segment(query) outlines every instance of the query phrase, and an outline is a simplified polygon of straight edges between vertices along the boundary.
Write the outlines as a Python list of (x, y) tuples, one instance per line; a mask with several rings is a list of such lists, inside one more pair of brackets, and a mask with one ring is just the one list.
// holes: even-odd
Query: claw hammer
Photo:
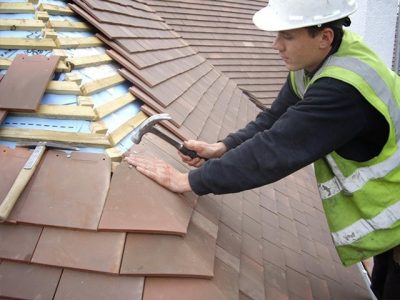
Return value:
[(183, 154), (192, 158), (200, 157), (196, 152), (187, 148), (181, 143), (168, 136), (159, 130), (155, 125), (160, 122), (164, 120), (171, 120), (170, 114), (164, 113), (162, 114), (157, 114), (153, 115), (144, 121), (137, 127), (133, 131), (131, 139), (134, 144), (139, 144), (144, 134), (149, 132), (154, 134), (161, 138), (173, 146)]
[(3, 201), (0, 206), (0, 222), (4, 222), (8, 217), (12, 210), (17, 200), (23, 191), (25, 187), (34, 173), (36, 168), (42, 157), (47, 147), (48, 148), (55, 148), (65, 150), (79, 150), (79, 148), (73, 147), (59, 143), (47, 142), (37, 142), (35, 143), (18, 143), (17, 146), (28, 147), (36, 146), (35, 148), (26, 162), (24, 166), (20, 171), (18, 175)]

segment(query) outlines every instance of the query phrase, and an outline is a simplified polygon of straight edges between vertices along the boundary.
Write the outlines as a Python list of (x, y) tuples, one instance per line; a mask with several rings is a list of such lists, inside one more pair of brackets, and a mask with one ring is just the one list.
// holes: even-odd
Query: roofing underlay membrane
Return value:
[[(10, 111), (0, 126), (0, 205), (32, 151), (15, 145), (21, 140), (38, 140), (36, 133), (51, 132), (56, 140), (68, 132), (72, 144), (77, 144), (80, 151), (47, 150), (31, 179), (20, 196), (7, 222), (0, 224), (0, 298), (33, 299), (166, 299), (181, 300), (288, 299), (364, 299), (370, 297), (364, 281), (365, 271), (357, 266), (343, 268), (332, 244), (311, 167), (307, 167), (273, 184), (236, 194), (198, 196), (192, 193), (176, 194), (161, 187), (120, 160), (123, 153), (127, 151), (163, 159), (181, 171), (190, 169), (180, 161), (175, 148), (153, 135), (146, 135), (139, 146), (130, 141), (131, 130), (149, 115), (166, 112), (172, 116), (171, 122), (164, 122), (162, 128), (177, 139), (193, 138), (213, 142), (242, 127), (260, 112), (260, 103), (269, 103), (286, 76), (278, 56), (271, 51), (271, 36), (265, 36), (265, 42), (257, 42), (264, 35), (249, 22), (252, 13), (264, 5), (264, 1), (244, 0), (183, 1), (77, 0), (67, 2), (40, 0), (33, 5), (21, 0), (0, 0), (0, 23), (7, 19), (33, 20), (46, 10), (51, 21), (85, 22), (89, 27), (84, 30), (56, 29), (56, 39), (96, 37), (103, 44), (92, 46), (55, 46), (67, 52), (63, 62), (78, 58), (108, 54), (108, 60), (94, 66), (63, 68), (55, 72), (53, 81), (64, 82), (76, 75), (80, 78), (77, 92), (64, 94), (45, 92), (40, 106), (72, 108), (83, 112), (80, 98), (89, 84), (117, 75), (118, 83), (90, 93), (89, 114), (79, 118), (50, 115), (14, 113)], [(0, 75), (7, 75), (8, 63), (19, 54), (52, 56), (54, 49), (39, 50), (33, 47), (23, 50), (13, 46), (11, 50), (2, 44), (7, 38), (43, 40), (42, 28), (26, 31), (16, 27), (1, 27), (0, 35)], [(262, 101), (251, 102), (229, 75), (241, 81), (241, 86), (258, 91)], [(32, 5), (27, 13), (4, 12), (10, 3)], [(272, 77), (277, 79), (267, 80), (269, 85), (265, 90), (258, 76)], [(116, 109), (109, 109), (115, 99), (122, 99)], [(256, 81), (244, 79), (252, 69)], [(86, 136), (81, 144), (74, 134)], [(208, 36), (215, 28), (215, 37)], [(225, 26), (218, 27), (219, 22), (226, 22)], [(44, 29), (51, 29), (45, 21)]]
[[(18, 116), (7, 116), (0, 127), (36, 129), (42, 129), (51, 128), (58, 131), (72, 132), (91, 133), (90, 121), (82, 120), (67, 120)], [(116, 74), (119, 67), (114, 61), (112, 63), (72, 70), (71, 73), (78, 75), (82, 80), (82, 84)], [(119, 126), (137, 114), (140, 110), (140, 100), (127, 105), (102, 119), (110, 133)], [(127, 81), (100, 92), (93, 94), (92, 99), (95, 107), (106, 103), (111, 100), (128, 93), (128, 88), (131, 86)], [(59, 95), (46, 92), (40, 104), (49, 105), (78, 105), (78, 95)], [(11, 49), (13, 50), (0, 49), (0, 58), (14, 58), (17, 54), (34, 55), (40, 55), (49, 56), (54, 55), (52, 50), (43, 50), (31, 49), (23, 50)], [(103, 54), (105, 53), (105, 47), (89, 47), (91, 48), (73, 49), (66, 49), (69, 58), (82, 57)], [(15, 38), (39, 38), (43, 35), (41, 31), (0, 31), (0, 38), (14, 37)], [(0, 14), (0, 19), (34, 19), (34, 14), (18, 13)], [(94, 36), (94, 32), (74, 32), (60, 31), (57, 36), (64, 37), (89, 37)], [(83, 21), (76, 16), (52, 15), (50, 20), (70, 21), (74, 22)], [(121, 152), (127, 151), (132, 145), (129, 135), (121, 141), (117, 145)], [(42, 0), (38, 4), (43, 3), (52, 4), (66, 7), (66, 1), (50, 1)], [(103, 152), (103, 149), (88, 147), (80, 147), (80, 151), (97, 152)], [(57, 73), (55, 80), (63, 81), (65, 78), (65, 73)], [(0, 141), (0, 143), (14, 148), (15, 142)], [(17, 0), (9, 1), (0, 1), (17, 3), (22, 2)], [(6, 73), (6, 70), (0, 70), (0, 75)]]

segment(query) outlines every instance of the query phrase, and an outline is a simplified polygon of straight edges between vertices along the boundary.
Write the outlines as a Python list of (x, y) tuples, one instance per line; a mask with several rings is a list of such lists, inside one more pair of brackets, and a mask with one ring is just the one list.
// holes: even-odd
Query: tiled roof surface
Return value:
[[(341, 265), (332, 244), (311, 167), (303, 169), (276, 183), (237, 194), (197, 196), (191, 193), (179, 195), (167, 191), (122, 162), (114, 171), (110, 181), (111, 159), (102, 153), (68, 154), (49, 149), (12, 214), (9, 223), (0, 224), (0, 297), (30, 299), (237, 299), (367, 299), (368, 292), (357, 267), (345, 268)], [(122, 76), (131, 83), (129, 90), (144, 103), (140, 109), (149, 115), (159, 112), (169, 112), (174, 119), (163, 126), (180, 138), (198, 138), (212, 142), (241, 127), (254, 118), (260, 110), (241, 91), (237, 84), (222, 73), (199, 51), (189, 45), (160, 14), (142, 1), (120, 1), (76, 0), (69, 6), (85, 21), (94, 26)], [(0, 180), (0, 203), (30, 153), (26, 149), (0, 147), (0, 169), (6, 180)], [(189, 169), (180, 160), (173, 147), (153, 135), (145, 135), (140, 145), (134, 147), (129, 151), (162, 158), (183, 172)], [(262, 3), (236, 1), (235, 10), (244, 10), (243, 19), (248, 18)], [(212, 1), (198, 2), (197, 7), (217, 11)], [(232, 2), (217, 1), (225, 5), (229, 15)]]
[(240, 88), (249, 92), (254, 96), (256, 103), (266, 106), (270, 105), (276, 96), (287, 75), (287, 71), (276, 51), (272, 49), (272, 43), (275, 35), (257, 29), (252, 22), (252, 15), (264, 6), (266, 1), (259, 1), (247, 0), (243, 1), (229, 0), (205, 1), (187, 0), (183, 1), (169, 0), (145, 0), (146, 4), (156, 10), (159, 15), (195, 49), (205, 57), (220, 71), (236, 82)]

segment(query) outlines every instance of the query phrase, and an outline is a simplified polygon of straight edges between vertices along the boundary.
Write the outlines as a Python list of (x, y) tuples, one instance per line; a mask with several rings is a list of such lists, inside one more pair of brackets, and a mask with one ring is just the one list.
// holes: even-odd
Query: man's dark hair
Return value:
[(306, 27), (306, 29), (311, 37), (315, 37), (319, 32), (325, 28), (331, 28), (334, 32), (334, 39), (332, 43), (332, 45), (336, 45), (338, 42), (342, 40), (343, 34), (343, 26), (347, 27), (350, 26), (351, 22), (350, 17), (346, 17), (341, 19), (315, 26)]

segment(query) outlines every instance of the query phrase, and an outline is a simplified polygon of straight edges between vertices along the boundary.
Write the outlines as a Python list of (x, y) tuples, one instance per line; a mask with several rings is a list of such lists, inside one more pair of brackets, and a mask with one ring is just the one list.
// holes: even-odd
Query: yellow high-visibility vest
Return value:
[(321, 77), (331, 77), (347, 83), (356, 88), (370, 104), (384, 116), (389, 125), (389, 137), (381, 152), (375, 157), (365, 162), (358, 162), (346, 159), (334, 152), (315, 162), (314, 166), (321, 198), (331, 232), (332, 238), (339, 256), (344, 265), (350, 265), (390, 249), (400, 244), (400, 79), (398, 75), (387, 68), (383, 62), (353, 33), (345, 31), (342, 42), (337, 52), (330, 56), (309, 82), (304, 82), (304, 70), (290, 72), (291, 85), (298, 96), (302, 99), (310, 86)]

